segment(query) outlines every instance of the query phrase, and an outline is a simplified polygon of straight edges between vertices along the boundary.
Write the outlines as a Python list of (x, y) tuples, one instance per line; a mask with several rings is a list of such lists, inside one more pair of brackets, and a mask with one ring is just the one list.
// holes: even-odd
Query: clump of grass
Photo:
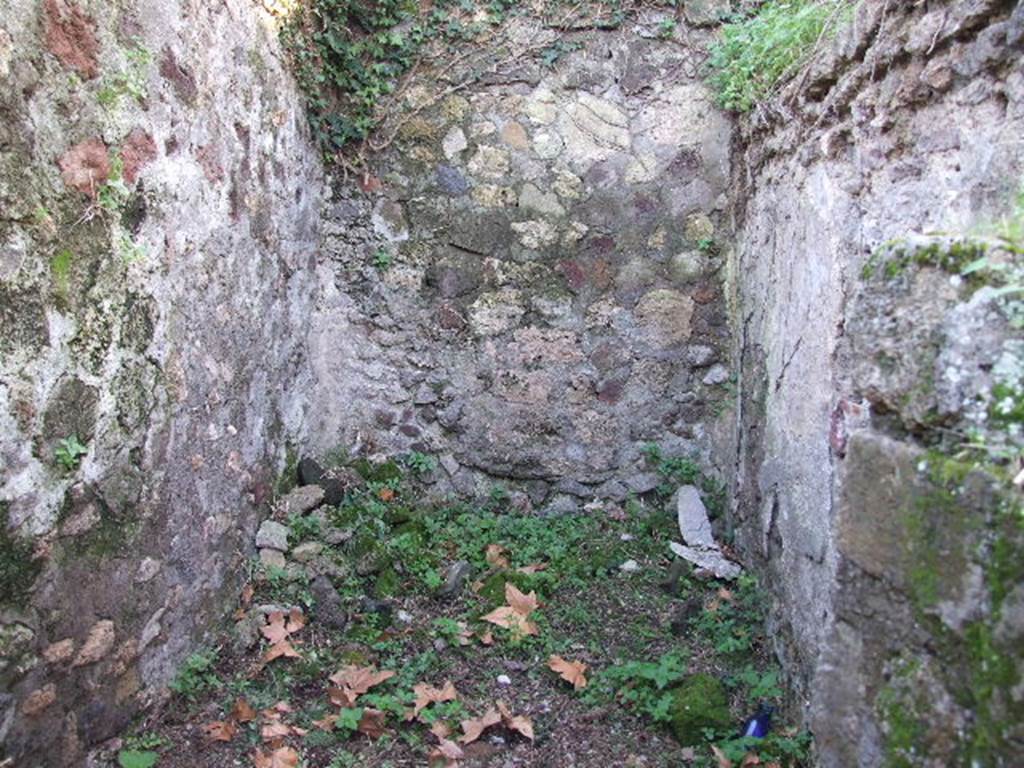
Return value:
[(709, 61), (711, 83), (717, 91), (719, 103), (723, 108), (740, 112), (748, 111), (768, 94), (777, 84), (793, 74), (810, 56), (819, 40), (836, 29), (839, 22), (848, 16), (853, 6), (850, 0), (774, 0), (763, 5), (751, 16), (735, 20), (723, 26), (720, 41), (713, 47)]

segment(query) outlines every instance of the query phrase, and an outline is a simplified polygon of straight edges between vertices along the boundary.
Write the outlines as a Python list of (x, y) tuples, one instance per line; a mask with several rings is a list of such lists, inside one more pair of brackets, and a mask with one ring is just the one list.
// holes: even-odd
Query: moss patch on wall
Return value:
[(42, 568), (42, 560), (35, 556), (33, 544), (12, 532), (9, 527), (9, 511), (7, 503), (0, 501), (0, 605), (9, 605), (20, 606), (24, 604), (35, 580)]

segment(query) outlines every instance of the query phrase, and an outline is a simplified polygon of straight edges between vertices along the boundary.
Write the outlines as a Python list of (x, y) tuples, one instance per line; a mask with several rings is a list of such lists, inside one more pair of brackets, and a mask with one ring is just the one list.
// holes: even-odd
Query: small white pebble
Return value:
[(497, 676), (497, 681), (499, 685), (506, 686), (511, 685), (512, 681), (510, 677), (504, 674), (500, 674), (502, 675)]
[(401, 623), (408, 624), (412, 623), (413, 619), (412, 614), (407, 611), (403, 610), (398, 610), (396, 613), (396, 619)]
[(623, 541), (630, 541), (634, 540), (635, 537), (631, 534), (628, 533), (624, 533), (620, 535), (620, 540)]
[(632, 573), (636, 572), (640, 570), (640, 565), (635, 560), (631, 559), (621, 564), (619, 567), (620, 570), (625, 573)]

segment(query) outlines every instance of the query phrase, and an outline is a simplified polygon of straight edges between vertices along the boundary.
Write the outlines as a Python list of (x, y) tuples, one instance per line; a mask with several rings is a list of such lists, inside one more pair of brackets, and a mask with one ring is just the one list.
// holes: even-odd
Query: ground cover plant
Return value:
[[(779, 672), (768, 657), (763, 630), (764, 599), (753, 576), (728, 585), (685, 573), (668, 582), (674, 519), (659, 496), (551, 519), (511, 508), (510, 495), (498, 491), (481, 503), (440, 506), (422, 501), (415, 475), (423, 460), (360, 466), (370, 479), (348, 493), (340, 505), (289, 519), (293, 557), (316, 550), (345, 611), (343, 627), (330, 620), (318, 594), (312, 561), (279, 567), (254, 565), (230, 628), (209, 648), (189, 658), (178, 673), (171, 705), (139, 726), (120, 751), (120, 763), (151, 760), (158, 767), (244, 765), (269, 766), (546, 765), (721, 766), (760, 763), (794, 767), (807, 764), (808, 740), (780, 716), (768, 739), (740, 739), (743, 722), (763, 703), (785, 708)], [(467, 566), (465, 584), (453, 590), (446, 582), (457, 562)], [(664, 472), (689, 471), (690, 465), (658, 457)]]

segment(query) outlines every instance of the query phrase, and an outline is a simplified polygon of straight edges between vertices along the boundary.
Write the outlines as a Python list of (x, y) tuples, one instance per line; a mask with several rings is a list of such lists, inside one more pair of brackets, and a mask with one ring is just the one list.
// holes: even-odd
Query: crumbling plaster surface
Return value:
[[(7, 601), (0, 616), (0, 733), (4, 751), (32, 764), (75, 764), (85, 747), (115, 733), (167, 680), (213, 626), (243, 576), (260, 504), (268, 497), (288, 441), (301, 434), (307, 377), (305, 334), (318, 289), (314, 268), (322, 181), (317, 152), (307, 136), (304, 111), (278, 49), (275, 18), (251, 2), (93, 2), (8, 0), (0, 19), (0, 490), (8, 531), (34, 542), (37, 559), (20, 565), (41, 569), (30, 598)], [(75, 470), (63, 470), (53, 457), (59, 441), (74, 434), (89, 450)], [(123, 193), (102, 185), (117, 175), (120, 156)]]
[[(936, 232), (978, 233), (1008, 206), (1022, 178), (1024, 72), (1020, 66), (1024, 11), (1007, 2), (951, 2), (921, 8), (868, 1), (859, 7), (854, 21), (781, 96), (775, 114), (762, 113), (744, 122), (735, 183), (739, 309), (736, 340), (741, 360), (736, 527), (746, 553), (769, 574), (779, 649), (801, 683), (823, 766), (880, 765), (892, 729), (879, 712), (878, 695), (891, 680), (894, 659), (902, 653), (928, 659), (938, 637), (917, 620), (902, 558), (872, 570), (870, 550), (911, 549), (899, 499), (888, 489), (913, 487), (922, 445), (939, 434), (923, 414), (931, 412), (942, 428), (955, 432), (975, 425), (970, 413), (992, 385), (990, 372), (1015, 332), (985, 294), (966, 305), (956, 277), (937, 269), (909, 269), (912, 292), (898, 279), (879, 287), (861, 274), (870, 256), (886, 242)], [(949, 679), (934, 687), (934, 722), (965, 733), (971, 716), (951, 700)], [(955, 740), (948, 740), (928, 759), (955, 760)], [(956, 546), (984, 559), (984, 546), (968, 537)], [(987, 512), (964, 501), (961, 514), (982, 520)], [(977, 600), (976, 592), (960, 593), (957, 601)], [(944, 382), (951, 375), (960, 389)]]

